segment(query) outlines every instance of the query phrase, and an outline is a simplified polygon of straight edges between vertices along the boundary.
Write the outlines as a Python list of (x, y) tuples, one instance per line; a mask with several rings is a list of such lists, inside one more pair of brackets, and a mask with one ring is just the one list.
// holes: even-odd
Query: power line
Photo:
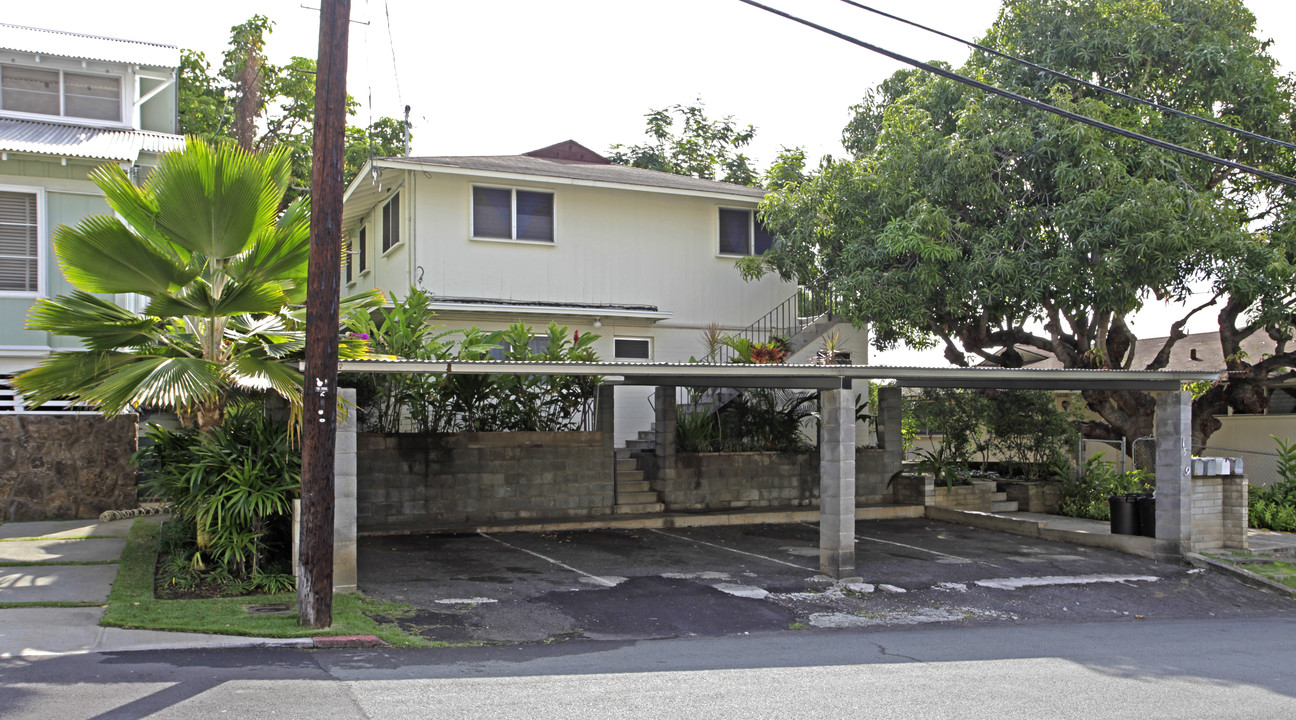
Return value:
[(391, 26), (391, 21), (388, 0), (383, 0), (387, 29), (392, 57), (393, 67), (393, 76), (396, 86), (398, 102), (403, 105), (403, 97), (401, 91), (394, 43), (394, 39)]
[(1296, 151), (1296, 144), (1258, 134), (1207, 118), (1180, 110), (1075, 77), (1070, 75), (994, 49), (862, 4), (853, 0), (840, 0), (846, 4), (937, 35), (1052, 76), (1094, 90), (1106, 93), (1174, 115), (1203, 123), (1215, 128), (1224, 130), (1246, 138), (1274, 144)]
[(1212, 155), (1132, 131), (1048, 104), (959, 74), (885, 49), (811, 21), (763, 4), (754, 0), (738, 0), (743, 3), (806, 26), (922, 70), (1040, 110), (1177, 153), (1291, 186), (1296, 186), (1296, 178), (1265, 170)]

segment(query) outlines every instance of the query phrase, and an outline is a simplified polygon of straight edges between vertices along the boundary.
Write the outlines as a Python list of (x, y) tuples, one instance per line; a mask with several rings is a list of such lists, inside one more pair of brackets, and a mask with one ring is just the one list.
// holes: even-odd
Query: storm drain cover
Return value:
[(289, 615), (292, 611), (292, 607), (286, 603), (273, 603), (269, 604), (255, 604), (242, 606), (249, 615), (259, 615), (263, 614), (270, 615)]

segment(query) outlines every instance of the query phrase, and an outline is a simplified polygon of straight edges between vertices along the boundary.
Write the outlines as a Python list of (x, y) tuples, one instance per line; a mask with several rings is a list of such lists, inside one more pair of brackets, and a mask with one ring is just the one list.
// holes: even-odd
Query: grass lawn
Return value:
[[(400, 617), (411, 613), (410, 606), (367, 599), (358, 593), (335, 594), (333, 604), (333, 625), (324, 630), (302, 627), (297, 624), (296, 593), (188, 600), (159, 600), (154, 597), (154, 574), (157, 558), (159, 524), (140, 519), (133, 524), (119, 563), (118, 573), (112, 588), (101, 625), (116, 627), (281, 638), (363, 634), (377, 636), (393, 646), (410, 647), (439, 645), (407, 632), (392, 624), (379, 624), (364, 613), (378, 614), (387, 617)], [(290, 605), (290, 614), (249, 614), (246, 606), (276, 604)]]
[(1261, 556), (1250, 553), (1237, 552), (1229, 554), (1211, 554), (1212, 558), (1229, 563), (1235, 566), (1285, 585), (1296, 591), (1296, 566), (1293, 562), (1275, 557)]

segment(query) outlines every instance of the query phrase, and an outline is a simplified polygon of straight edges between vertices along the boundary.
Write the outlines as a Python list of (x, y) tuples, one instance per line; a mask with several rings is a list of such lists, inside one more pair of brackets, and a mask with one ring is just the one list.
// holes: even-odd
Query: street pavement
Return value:
[(1296, 666), (1291, 661), (1291, 639), (1296, 636), (1296, 620), (1289, 618), (1237, 618), (1138, 622), (936, 627), (874, 630), (810, 630), (625, 642), (582, 640), (507, 646), (348, 651), (274, 648), (154, 651), (0, 660), (0, 718), (80, 720), (86, 718), (450, 718), (603, 720), (607, 718), (992, 718), (996, 720), (1094, 718), (1157, 720), (1163, 718), (1296, 718)]

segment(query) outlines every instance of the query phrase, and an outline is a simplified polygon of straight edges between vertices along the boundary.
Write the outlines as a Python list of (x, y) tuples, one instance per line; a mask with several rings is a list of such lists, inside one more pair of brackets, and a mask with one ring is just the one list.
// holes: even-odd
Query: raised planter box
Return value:
[(898, 476), (893, 484), (896, 504), (904, 504), (930, 506), (960, 510), (969, 510), (987, 512), (991, 511), (992, 497), (996, 490), (994, 482), (974, 481), (968, 485), (956, 485), (948, 488), (944, 483), (937, 483), (931, 474), (911, 475)]
[(1006, 493), (1008, 501), (1014, 501), (1018, 503), (1018, 510), (1037, 513), (1055, 513), (1061, 501), (1061, 487), (1059, 483), (1018, 481), (998, 481), (998, 492)]

